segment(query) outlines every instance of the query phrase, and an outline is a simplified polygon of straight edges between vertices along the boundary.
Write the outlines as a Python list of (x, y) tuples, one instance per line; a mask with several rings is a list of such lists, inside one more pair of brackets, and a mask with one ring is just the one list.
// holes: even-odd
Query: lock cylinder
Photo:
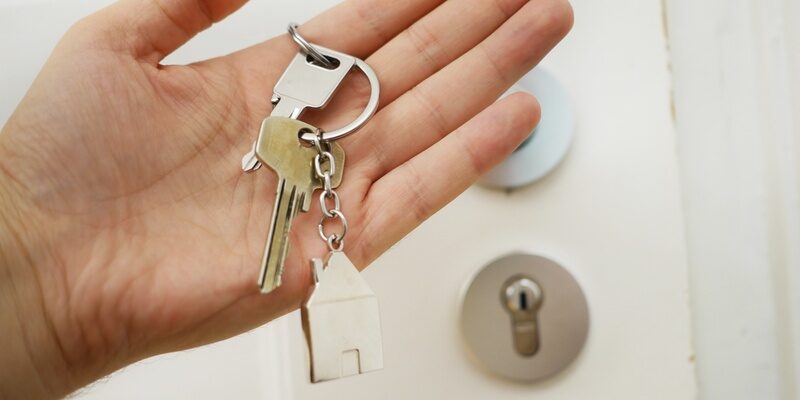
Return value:
[(489, 371), (499, 377), (520, 382), (534, 382), (542, 380), (564, 371), (578, 356), (585, 344), (589, 330), (589, 309), (583, 292), (576, 280), (566, 269), (552, 259), (537, 255), (514, 253), (496, 259), (479, 270), (466, 287), (461, 312), (461, 326), (469, 351), (475, 356), (470, 358), (480, 363), (483, 371)]
[(501, 302), (508, 312), (511, 318), (511, 332), (516, 350), (521, 356), (530, 357), (536, 354), (539, 348), (539, 336), (537, 318), (538, 311), (543, 301), (543, 293), (541, 288), (534, 280), (522, 275), (517, 275), (508, 280), (501, 291)]

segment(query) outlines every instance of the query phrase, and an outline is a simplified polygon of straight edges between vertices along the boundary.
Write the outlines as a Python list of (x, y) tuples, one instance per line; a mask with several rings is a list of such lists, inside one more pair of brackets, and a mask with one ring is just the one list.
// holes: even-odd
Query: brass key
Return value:
[[(308, 212), (312, 196), (314, 190), (322, 188), (322, 183), (315, 177), (314, 158), (318, 153), (314, 146), (305, 146), (298, 137), (303, 133), (314, 132), (316, 128), (299, 120), (283, 117), (268, 117), (263, 121), (256, 146), (256, 155), (259, 160), (276, 172), (278, 179), (275, 204), (265, 249), (258, 283), (262, 293), (268, 293), (280, 286), (285, 257), (288, 251), (289, 237), (292, 222), (298, 211)], [(329, 152), (333, 155), (336, 170), (343, 171), (344, 161), (344, 151), (337, 143), (331, 143)], [(343, 177), (340, 171), (332, 178), (332, 187), (338, 187)]]

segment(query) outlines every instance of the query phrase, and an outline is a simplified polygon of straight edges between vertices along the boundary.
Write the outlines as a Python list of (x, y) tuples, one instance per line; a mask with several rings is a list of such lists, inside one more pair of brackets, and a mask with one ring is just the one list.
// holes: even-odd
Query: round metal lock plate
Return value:
[[(589, 312), (585, 296), (577, 282), (569, 272), (555, 262), (542, 256), (516, 253), (502, 257), (485, 266), (471, 281), (464, 295), (461, 316), (462, 330), (468, 346), (479, 362), (490, 371), (501, 377), (517, 381), (534, 382), (551, 376), (565, 369), (579, 354), (585, 343), (589, 328)], [(514, 315), (506, 297), (516, 279), (531, 280), (540, 287), (541, 299), (536, 299), (535, 324), (521, 326), (525, 329), (516, 330)], [(534, 354), (523, 354), (524, 348), (515, 339), (515, 333), (526, 332), (526, 329), (537, 336)], [(532, 300), (523, 298), (523, 306)]]

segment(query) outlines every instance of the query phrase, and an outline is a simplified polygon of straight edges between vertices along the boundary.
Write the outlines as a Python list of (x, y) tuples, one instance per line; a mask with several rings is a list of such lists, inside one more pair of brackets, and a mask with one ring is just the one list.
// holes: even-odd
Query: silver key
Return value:
[(383, 365), (380, 319), (377, 298), (356, 268), (343, 252), (331, 252), (326, 260), (315, 258), (311, 261), (315, 285), (301, 312), (304, 332), (309, 346), (311, 366), (311, 382), (319, 382), (380, 369)]
[[(289, 237), (292, 222), (298, 211), (308, 212), (313, 191), (322, 188), (322, 183), (315, 177), (314, 162), (317, 151), (315, 147), (304, 146), (298, 137), (302, 131), (315, 131), (314, 127), (296, 119), (281, 117), (267, 117), (262, 124), (256, 147), (256, 154), (259, 160), (274, 170), (278, 177), (275, 202), (268, 236), (262, 259), (262, 266), (258, 282), (262, 293), (268, 293), (280, 286), (285, 257), (288, 251)], [(336, 168), (341, 172), (344, 164), (344, 152), (340, 145), (331, 142), (329, 152), (332, 156)], [(339, 187), (343, 173), (339, 172), (332, 177), (331, 183), (332, 187)]]
[[(314, 46), (324, 55), (335, 60), (338, 64), (332, 69), (327, 69), (311, 62), (308, 56), (301, 52), (295, 56), (275, 86), (272, 101), (274, 107), (270, 116), (286, 117), (295, 119), (299, 118), (306, 108), (322, 108), (326, 106), (339, 87), (344, 78), (356, 63), (356, 59), (352, 56), (319, 46)], [(255, 143), (252, 149), (242, 158), (242, 169), (247, 172), (260, 168), (260, 163), (255, 154)]]

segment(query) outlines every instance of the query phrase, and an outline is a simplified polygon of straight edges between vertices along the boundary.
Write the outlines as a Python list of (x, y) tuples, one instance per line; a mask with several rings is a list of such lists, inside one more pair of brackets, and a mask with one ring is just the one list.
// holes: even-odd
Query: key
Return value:
[[(261, 267), (258, 283), (262, 293), (269, 293), (280, 285), (285, 257), (288, 251), (289, 237), (292, 222), (298, 211), (307, 212), (310, 207), (313, 191), (322, 188), (322, 182), (316, 178), (313, 161), (318, 151), (312, 146), (305, 146), (298, 137), (302, 132), (315, 131), (314, 127), (301, 121), (285, 117), (267, 117), (263, 122), (256, 145), (256, 155), (259, 160), (274, 170), (278, 177), (275, 203)], [(340, 145), (331, 142), (329, 151), (333, 156), (337, 172), (332, 178), (332, 187), (337, 187), (341, 182), (344, 163), (344, 152)]]
[(319, 382), (381, 369), (383, 365), (383, 360), (379, 308), (377, 298), (356, 268), (343, 252), (331, 252), (326, 260), (316, 258), (311, 261), (315, 284), (301, 311), (302, 322), (310, 353), (311, 375), (311, 382)]
[[(343, 79), (354, 66), (356, 61), (354, 57), (319, 46), (314, 46), (326, 57), (336, 60), (334, 69), (328, 69), (314, 63), (302, 52), (295, 56), (276, 84), (273, 96), (271, 100), (274, 107), (270, 116), (286, 117), (295, 119), (299, 118), (306, 108), (322, 108), (326, 106), (339, 87)], [(255, 170), (261, 166), (255, 152), (255, 143), (252, 148), (242, 159), (242, 169), (247, 172)]]

